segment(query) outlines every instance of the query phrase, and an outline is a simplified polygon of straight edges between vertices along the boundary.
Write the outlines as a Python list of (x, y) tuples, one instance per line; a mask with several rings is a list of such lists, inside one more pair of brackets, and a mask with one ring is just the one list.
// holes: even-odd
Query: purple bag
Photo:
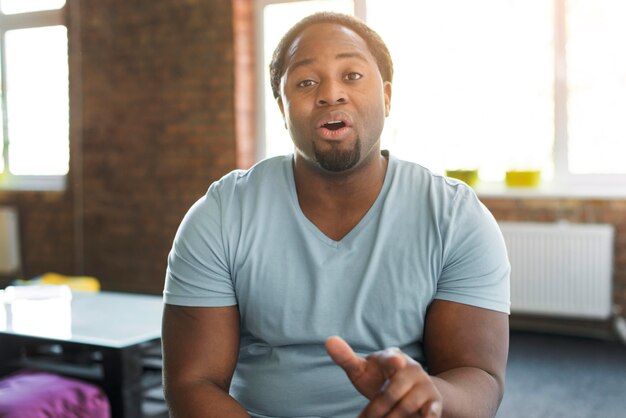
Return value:
[(101, 389), (94, 385), (77, 380), (49, 373), (30, 371), (21, 371), (0, 379), (0, 418), (110, 418), (110, 409), (108, 401)]

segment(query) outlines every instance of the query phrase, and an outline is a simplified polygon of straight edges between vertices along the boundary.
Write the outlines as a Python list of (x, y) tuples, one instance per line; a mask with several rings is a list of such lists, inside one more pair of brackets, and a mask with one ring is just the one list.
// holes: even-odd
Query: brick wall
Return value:
[(0, 283), (5, 284), (18, 277), (31, 277), (47, 272), (72, 272), (74, 268), (74, 255), (73, 200), (70, 192), (1, 192), (0, 197), (0, 204), (17, 208), (18, 216), (22, 265), (22, 270), (17, 277), (0, 278)]
[[(70, 36), (70, 79), (72, 104), (71, 163), (68, 189), (63, 192), (0, 192), (0, 204), (16, 206), (19, 210), (23, 261), (22, 277), (31, 277), (49, 271), (71, 274), (87, 274), (100, 278), (104, 289), (156, 293), (162, 290), (167, 255), (180, 220), (191, 204), (205, 193), (209, 184), (237, 166), (249, 166), (254, 158), (252, 73), (252, 2), (244, 0), (233, 3), (229, 0), (116, 0), (85, 2), (70, 0), (67, 7)], [(233, 17), (234, 9), (240, 18), (236, 29)], [(234, 45), (235, 30), (241, 39)]]
[(114, 0), (108, 1), (81, 2), (81, 20), (83, 107), (83, 141), (84, 259), (85, 271), (102, 279), (105, 289), (159, 293), (162, 288), (167, 255), (178, 224), (189, 206), (204, 193), (211, 182), (236, 167), (236, 136), (235, 132), (233, 18), (231, 0)]
[(235, 117), (237, 148), (237, 164), (239, 168), (249, 168), (256, 160), (255, 124), (256, 120), (255, 105), (255, 75), (254, 42), (253, 11), (251, 0), (233, 0), (234, 43), (235, 61)]

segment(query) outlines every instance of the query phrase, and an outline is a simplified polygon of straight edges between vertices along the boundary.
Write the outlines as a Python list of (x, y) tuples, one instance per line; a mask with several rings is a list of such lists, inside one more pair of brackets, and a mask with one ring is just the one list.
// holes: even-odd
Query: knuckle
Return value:
[(381, 393), (380, 397), (381, 401), (384, 405), (388, 407), (392, 406), (396, 403), (398, 399), (398, 395), (394, 389), (395, 388), (391, 388)]
[(407, 356), (408, 358), (408, 363), (409, 363), (411, 368), (415, 370), (420, 371), (425, 373), (424, 369), (422, 365), (422, 364)]
[(432, 417), (441, 417), (442, 413), (442, 403), (440, 399), (439, 401), (433, 402), (430, 408), (429, 412), (429, 416)]
[(405, 399), (403, 401), (398, 404), (396, 408), (397, 408), (398, 412), (400, 412), (402, 416), (409, 416), (410, 414), (414, 414), (417, 410), (416, 405), (411, 400)]
[(378, 417), (382, 417), (386, 416), (386, 415), (389, 410), (389, 408), (380, 402), (375, 402), (371, 403), (363, 417), (371, 418)]

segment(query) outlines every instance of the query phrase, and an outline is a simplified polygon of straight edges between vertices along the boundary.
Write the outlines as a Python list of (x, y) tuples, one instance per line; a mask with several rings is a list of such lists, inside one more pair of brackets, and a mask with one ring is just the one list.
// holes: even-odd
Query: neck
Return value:
[(299, 202), (303, 209), (308, 207), (329, 208), (355, 208), (365, 206), (369, 208), (379, 194), (384, 181), (387, 165), (387, 159), (381, 154), (379, 150), (375, 150), (367, 160), (362, 161), (360, 165), (347, 172), (335, 173), (323, 170), (296, 153), (294, 160), (294, 174)]

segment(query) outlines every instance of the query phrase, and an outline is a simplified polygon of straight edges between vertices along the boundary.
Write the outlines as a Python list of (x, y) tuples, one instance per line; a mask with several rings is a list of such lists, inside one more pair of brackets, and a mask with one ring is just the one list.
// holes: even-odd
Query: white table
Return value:
[(94, 382), (101, 386), (109, 398), (113, 417), (126, 418), (142, 418), (141, 406), (143, 393), (160, 382), (160, 373), (155, 366), (151, 382), (146, 381), (146, 360), (150, 351), (159, 353), (163, 299), (159, 296), (112, 292), (72, 292), (71, 297), (65, 292), (50, 298), (29, 298), (9, 299), (5, 290), (0, 310), (0, 373), (6, 373), (15, 369), (27, 367), (51, 370)]

